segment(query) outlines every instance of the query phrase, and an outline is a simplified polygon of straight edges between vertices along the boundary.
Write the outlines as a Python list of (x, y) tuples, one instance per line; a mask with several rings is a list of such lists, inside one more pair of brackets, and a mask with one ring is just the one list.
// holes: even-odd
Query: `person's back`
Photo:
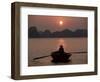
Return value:
[(60, 45), (59, 51), (60, 53), (64, 53), (64, 49), (62, 45)]

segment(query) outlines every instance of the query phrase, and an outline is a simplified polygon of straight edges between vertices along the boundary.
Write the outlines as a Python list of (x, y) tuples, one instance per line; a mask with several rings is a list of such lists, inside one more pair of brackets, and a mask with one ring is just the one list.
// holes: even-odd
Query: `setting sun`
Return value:
[(59, 24), (62, 25), (63, 25), (63, 21), (59, 21)]

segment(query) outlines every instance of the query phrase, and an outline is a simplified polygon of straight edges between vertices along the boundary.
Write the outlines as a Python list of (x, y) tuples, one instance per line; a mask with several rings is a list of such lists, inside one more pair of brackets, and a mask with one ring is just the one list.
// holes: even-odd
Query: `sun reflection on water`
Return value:
[(63, 38), (60, 38), (58, 41), (57, 50), (61, 44), (64, 48), (66, 47), (65, 42)]

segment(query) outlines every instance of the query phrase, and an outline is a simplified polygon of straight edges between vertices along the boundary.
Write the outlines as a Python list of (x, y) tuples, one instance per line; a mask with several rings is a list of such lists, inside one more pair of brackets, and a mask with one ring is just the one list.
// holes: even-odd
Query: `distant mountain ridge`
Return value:
[(33, 26), (29, 28), (28, 31), (28, 37), (31, 38), (57, 38), (64, 37), (62, 38), (69, 37), (87, 37), (87, 30), (85, 29), (78, 29), (74, 31), (68, 30), (70, 29), (65, 29), (61, 31), (59, 31), (51, 32), (50, 30), (46, 29), (45, 31), (41, 31), (37, 30), (37, 27), (35, 26)]

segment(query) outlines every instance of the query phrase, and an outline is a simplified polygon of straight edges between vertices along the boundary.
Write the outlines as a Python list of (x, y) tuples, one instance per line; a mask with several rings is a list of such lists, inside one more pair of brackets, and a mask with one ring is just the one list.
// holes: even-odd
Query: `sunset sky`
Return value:
[(51, 31), (51, 32), (56, 31), (60, 31), (64, 29), (76, 30), (77, 29), (87, 29), (87, 25), (88, 21), (87, 17), (75, 17), (61, 16), (48, 16), (34, 15), (28, 15), (28, 27), (35, 26), (36, 26), (39, 31), (43, 31), (47, 29)]

